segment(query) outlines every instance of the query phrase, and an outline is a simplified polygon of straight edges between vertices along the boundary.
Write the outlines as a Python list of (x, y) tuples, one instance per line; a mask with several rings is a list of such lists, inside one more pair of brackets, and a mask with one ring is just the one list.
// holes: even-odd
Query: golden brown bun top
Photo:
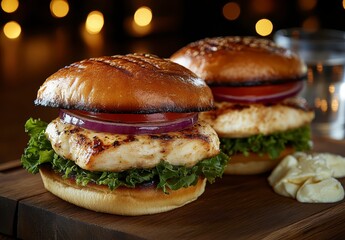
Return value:
[(145, 54), (127, 54), (86, 59), (72, 64), (61, 69), (49, 77), (39, 89), (35, 103), (37, 105), (56, 107), (70, 109), (77, 109), (96, 112), (121, 113), (147, 113), (170, 112), (193, 112), (210, 110), (213, 106), (213, 97), (211, 91), (205, 82), (188, 69), (169, 60), (160, 58), (153, 55)]
[(180, 64), (190, 69), (212, 86), (217, 85), (234, 86), (272, 84), (276, 83), (302, 79), (306, 74), (307, 69), (303, 61), (297, 55), (286, 49), (279, 47), (273, 42), (263, 38), (230, 36), (226, 37), (207, 38), (191, 43), (179, 50), (171, 56), (171, 60)]

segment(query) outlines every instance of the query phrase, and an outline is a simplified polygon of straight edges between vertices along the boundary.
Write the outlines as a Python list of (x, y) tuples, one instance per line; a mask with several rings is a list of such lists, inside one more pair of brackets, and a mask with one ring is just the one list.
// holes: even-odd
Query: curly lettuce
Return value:
[(24, 153), (21, 158), (21, 162), (24, 168), (29, 172), (35, 174), (38, 172), (40, 167), (49, 164), (57, 172), (61, 174), (63, 178), (74, 178), (77, 184), (84, 186), (90, 183), (107, 186), (112, 190), (122, 186), (132, 188), (144, 184), (149, 184), (153, 182), (157, 183), (157, 187), (168, 193), (169, 189), (176, 190), (195, 185), (198, 181), (199, 176), (203, 176), (212, 184), (217, 177), (221, 177), (228, 162), (228, 158), (223, 152), (214, 157), (202, 160), (193, 167), (177, 166), (172, 165), (162, 160), (156, 167), (149, 169), (131, 169), (120, 172), (110, 172), (90, 171), (82, 169), (72, 161), (63, 158), (56, 154), (52, 148), (51, 144), (45, 135), (46, 123), (38, 119), (34, 119), (30, 118), (25, 125), (25, 130), (28, 134), (30, 139)]
[(250, 152), (256, 153), (260, 155), (264, 154), (268, 154), (271, 159), (276, 159), (286, 147), (292, 147), (298, 151), (310, 150), (311, 146), (311, 132), (309, 126), (305, 126), (303, 127), (288, 131), (275, 133), (270, 135), (265, 135), (261, 134), (252, 136), (247, 138), (220, 138), (221, 146), (221, 150), (226, 154), (230, 156), (237, 153), (241, 153), (248, 157)]

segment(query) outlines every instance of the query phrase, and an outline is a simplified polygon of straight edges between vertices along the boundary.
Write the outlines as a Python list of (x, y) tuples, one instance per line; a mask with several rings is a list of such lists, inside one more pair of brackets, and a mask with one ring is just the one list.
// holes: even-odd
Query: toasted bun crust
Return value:
[(253, 153), (249, 153), (249, 155), (245, 156), (239, 153), (231, 156), (228, 164), (225, 169), (224, 174), (243, 175), (259, 174), (267, 172), (271, 170), (286, 156), (295, 152), (294, 148), (288, 147), (282, 152), (278, 158), (274, 159), (269, 158), (267, 154), (261, 156), (257, 154)]
[(296, 55), (290, 51), (277, 46), (274, 42), (263, 38), (230, 36), (226, 37), (207, 38), (191, 43), (179, 50), (171, 56), (171, 60), (180, 64), (191, 70), (206, 81), (211, 86), (251, 86), (267, 84), (275, 84), (284, 82), (301, 80), (305, 77), (307, 69), (303, 61)]
[(82, 61), (74, 63), (61, 69), (49, 77), (40, 88), (34, 104), (38, 105), (71, 109), (77, 109), (96, 112), (121, 113), (147, 113), (170, 112), (194, 112), (210, 110), (213, 105), (213, 97), (211, 92), (205, 82), (189, 70), (169, 60), (160, 58), (147, 54), (128, 54), (86, 59)]
[(169, 194), (164, 194), (161, 190), (154, 187), (145, 187), (137, 189), (125, 188), (119, 188), (112, 191), (105, 186), (99, 186), (94, 184), (85, 186), (79, 186), (75, 184), (75, 182), (68, 179), (64, 179), (53, 171), (48, 168), (41, 168), (40, 172), (45, 188), (53, 194), (66, 201), (81, 207), (94, 211), (114, 214), (132, 216), (145, 215), (165, 212), (182, 206), (195, 200), (204, 192), (206, 184), (206, 179), (199, 179), (197, 185), (190, 187), (181, 189), (174, 191), (170, 191)]

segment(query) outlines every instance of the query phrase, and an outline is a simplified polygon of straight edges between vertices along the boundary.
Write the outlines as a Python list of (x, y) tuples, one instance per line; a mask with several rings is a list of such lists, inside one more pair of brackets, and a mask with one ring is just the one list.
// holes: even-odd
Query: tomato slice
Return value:
[(196, 114), (194, 113), (165, 113), (143, 114), (116, 114), (102, 113), (90, 112), (79, 110), (68, 110), (71, 112), (78, 115), (96, 120), (111, 122), (135, 123), (150, 123), (150, 122), (154, 123), (174, 121), (178, 119), (187, 118), (191, 117)]
[(214, 97), (217, 101), (221, 101), (250, 102), (272, 102), (281, 100), (290, 97), (297, 95), (298, 91), (299, 93), (303, 87), (303, 82), (291, 82), (293, 83), (288, 83), (276, 85), (253, 86), (245, 87), (213, 87), (212, 90)]

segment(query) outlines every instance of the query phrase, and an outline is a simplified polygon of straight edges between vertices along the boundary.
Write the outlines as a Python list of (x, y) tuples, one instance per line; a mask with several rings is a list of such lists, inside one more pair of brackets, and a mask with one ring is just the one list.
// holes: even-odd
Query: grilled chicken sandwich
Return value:
[(204, 191), (207, 180), (212, 183), (222, 175), (227, 163), (227, 155), (220, 153), (218, 136), (210, 125), (198, 120), (198, 112), (213, 109), (213, 97), (211, 91), (204, 81), (189, 70), (173, 62), (147, 54), (128, 54), (86, 59), (72, 64), (61, 69), (49, 77), (39, 89), (35, 105), (60, 108), (59, 116), (48, 124), (36, 119), (29, 119), (24, 127), (31, 138), (21, 159), (23, 166), (31, 173), (40, 172), (45, 188), (57, 196), (73, 204), (95, 211), (124, 215), (141, 215), (163, 212), (180, 207), (198, 198)]
[(215, 99), (215, 110), (200, 114), (200, 118), (210, 124), (216, 131), (220, 137), (221, 149), (232, 158), (224, 173), (233, 174), (257, 174), (271, 170), (283, 157), (297, 150), (307, 150), (311, 148), (311, 141), (310, 124), (315, 114), (307, 105), (306, 100), (297, 96), (303, 86), (307, 68), (298, 56), (287, 50), (279, 47), (272, 41), (260, 38), (250, 37), (228, 37), (207, 38), (189, 44), (172, 55), (170, 59), (188, 68), (204, 79), (211, 88)]

